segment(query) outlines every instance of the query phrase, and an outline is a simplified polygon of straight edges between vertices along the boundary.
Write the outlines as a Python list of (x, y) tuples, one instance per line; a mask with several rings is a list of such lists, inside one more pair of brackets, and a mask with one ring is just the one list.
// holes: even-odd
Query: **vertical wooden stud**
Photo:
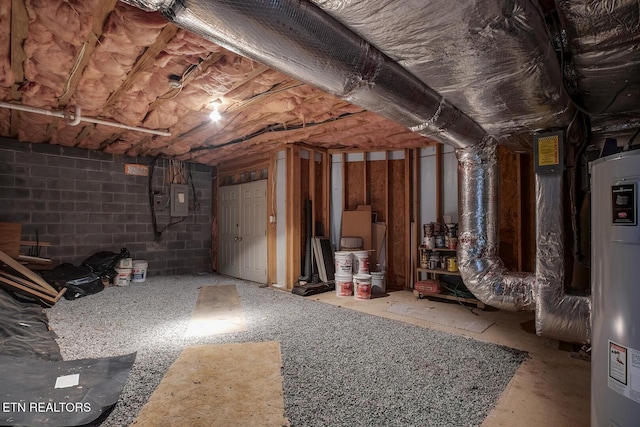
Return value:
[(443, 218), (444, 210), (444, 181), (444, 172), (443, 161), (444, 157), (442, 144), (437, 144), (436, 147), (436, 221), (442, 222)]
[(385, 151), (385, 171), (384, 169), (385, 177), (385, 220), (386, 224), (385, 243), (385, 267), (387, 271), (387, 283), (391, 283), (391, 278), (389, 274), (389, 262), (390, 242), (389, 237), (391, 225), (390, 216), (390, 209), (389, 205), (390, 199), (389, 193), (390, 181), (390, 173), (389, 156), (388, 151)]
[(267, 230), (267, 285), (271, 285), (277, 281), (277, 235), (276, 222), (271, 222), (270, 218), (283, 213), (278, 213), (276, 210), (277, 185), (281, 186), (285, 183), (277, 183), (277, 151), (270, 152), (267, 177)]
[(405, 277), (405, 288), (411, 288), (411, 255), (412, 251), (411, 244), (412, 239), (411, 238), (412, 198), (411, 180), (412, 176), (411, 171), (411, 151), (408, 149), (404, 149), (404, 190), (405, 208), (404, 212), (405, 236), (405, 263), (404, 267)]
[(331, 185), (331, 175), (332, 159), (330, 154), (325, 150), (322, 154), (323, 176), (323, 207), (324, 211), (323, 220), (323, 227), (326, 237), (330, 237), (330, 219), (331, 209), (330, 205)]
[(367, 152), (363, 152), (363, 178), (362, 176), (363, 182), (363, 197), (364, 205), (369, 205), (370, 203), (369, 196), (369, 192), (368, 190), (369, 188), (367, 180), (368, 162), (368, 154)]
[(301, 202), (300, 198), (301, 194), (300, 179), (300, 147), (294, 144), (287, 149), (287, 180), (287, 217), (286, 221), (287, 225), (287, 257), (286, 264), (287, 268), (286, 283), (287, 289), (291, 289), (300, 275), (301, 261), (301, 249), (300, 245), (301, 233)]
[(316, 236), (316, 202), (317, 204), (316, 195), (316, 167), (315, 160), (316, 150), (309, 150), (309, 169), (308, 173), (309, 191), (309, 198), (312, 203), (312, 210), (311, 214), (312, 224), (312, 237)]

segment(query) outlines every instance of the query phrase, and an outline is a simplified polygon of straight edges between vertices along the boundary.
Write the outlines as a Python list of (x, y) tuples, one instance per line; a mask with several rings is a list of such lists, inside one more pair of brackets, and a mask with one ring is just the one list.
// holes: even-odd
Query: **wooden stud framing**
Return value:
[(64, 94), (59, 98), (58, 103), (60, 107), (66, 106), (75, 92), (83, 74), (84, 70), (88, 64), (103, 32), (103, 29), (108, 17), (112, 12), (118, 2), (117, 0), (102, 1), (97, 3), (96, 9), (93, 14), (92, 26), (89, 34), (84, 44), (83, 50), (76, 69), (72, 76), (71, 74), (67, 83), (67, 88)]
[(411, 274), (411, 257), (412, 249), (411, 244), (412, 238), (411, 240), (412, 204), (412, 200), (411, 196), (412, 192), (411, 187), (411, 151), (408, 149), (404, 149), (404, 188), (405, 208), (404, 212), (405, 236), (405, 263), (404, 267), (405, 275), (405, 288), (411, 288), (411, 284), (410, 280)]
[(132, 88), (134, 83), (140, 74), (144, 72), (155, 64), (157, 55), (164, 50), (169, 42), (174, 38), (178, 31), (178, 27), (172, 24), (167, 24), (162, 30), (152, 45), (148, 47), (138, 59), (131, 70), (127, 75), (126, 79), (117, 90), (112, 93), (106, 102), (104, 108), (105, 110), (112, 106), (125, 94)]
[(367, 152), (363, 152), (363, 186), (362, 184), (363, 190), (363, 197), (364, 205), (368, 205), (370, 204), (368, 187), (369, 187), (367, 181), (367, 175), (368, 165)]
[[(11, 3), (11, 50), (10, 54), (11, 70), (14, 76), (15, 82), (12, 86), (11, 91), (12, 100), (16, 101), (20, 101), (22, 96), (19, 89), (24, 79), (24, 62), (27, 58), (23, 48), (24, 40), (28, 37), (29, 19), (24, 0), (13, 0)], [(16, 136), (18, 132), (19, 116), (19, 111), (15, 110), (11, 110), (10, 123), (10, 136)]]
[(216, 168), (216, 175), (212, 177), (212, 185), (211, 189), (212, 193), (212, 204), (211, 208), (212, 218), (216, 219), (218, 225), (215, 229), (215, 236), (214, 233), (214, 229), (211, 230), (212, 243), (211, 262), (212, 271), (217, 271), (219, 267), (218, 261), (219, 251), (219, 238), (220, 222), (219, 224), (220, 213), (218, 208), (220, 203), (219, 192), (220, 182), (217, 170)]
[(343, 153), (339, 155), (341, 155), (342, 169), (342, 211), (344, 211), (347, 207), (347, 190), (346, 192), (347, 185), (346, 185), (348, 177), (347, 173), (347, 169), (346, 165), (347, 159), (346, 155)]
[(316, 210), (315, 206), (317, 202), (316, 199), (316, 194), (315, 159), (315, 150), (309, 150), (309, 168), (308, 172), (309, 194), (309, 198), (312, 202), (311, 216), (312, 224), (312, 233), (311, 237), (316, 236), (316, 228), (315, 224), (316, 218)]
[(275, 281), (277, 277), (277, 235), (276, 222), (270, 222), (269, 217), (272, 216), (277, 217), (276, 206), (276, 201), (277, 179), (276, 175), (277, 167), (277, 151), (271, 151), (269, 158), (267, 185), (267, 271), (267, 285), (272, 285)]
[(443, 194), (444, 190), (443, 175), (443, 144), (437, 144), (436, 147), (436, 214), (436, 221), (440, 222), (443, 220), (444, 208), (444, 203)]
[(324, 232), (327, 237), (330, 236), (330, 218), (331, 210), (330, 206), (331, 184), (331, 156), (325, 150), (322, 154), (323, 176), (323, 180), (324, 184), (323, 187), (324, 191), (322, 197), (323, 195), (323, 206), (324, 210), (323, 221), (323, 226)]
[(411, 287), (413, 287), (413, 283), (419, 279), (417, 275), (413, 275), (418, 265), (418, 252), (417, 248), (421, 243), (421, 231), (422, 227), (420, 223), (420, 148), (412, 149), (413, 156), (412, 161), (412, 198), (413, 202), (412, 206), (412, 220), (415, 225), (413, 236), (413, 241), (411, 247), (411, 266), (412, 280)]
[[(389, 203), (390, 201), (389, 191), (390, 183), (390, 175), (389, 171), (390, 167), (389, 162), (389, 155), (387, 151), (385, 151), (385, 159), (384, 157), (385, 165), (385, 221), (387, 229), (385, 235), (385, 267), (388, 272), (389, 270), (389, 262), (390, 244), (389, 237), (391, 228), (390, 213)], [(390, 278), (387, 272), (387, 282), (390, 282)]]
[(300, 183), (300, 148), (297, 144), (287, 148), (287, 201), (287, 216), (286, 220), (287, 226), (287, 263), (286, 285), (287, 289), (291, 289), (296, 281), (300, 274), (301, 256), (300, 246), (301, 230), (300, 216), (301, 214), (301, 205), (300, 196), (301, 192)]

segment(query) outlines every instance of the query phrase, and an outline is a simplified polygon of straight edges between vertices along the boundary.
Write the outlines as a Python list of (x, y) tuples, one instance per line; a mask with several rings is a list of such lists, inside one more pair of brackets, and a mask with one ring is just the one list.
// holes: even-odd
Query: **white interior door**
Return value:
[(240, 255), (239, 240), (240, 233), (239, 229), (240, 189), (239, 185), (220, 187), (219, 194), (219, 234), (218, 239), (219, 247), (218, 256), (218, 268), (220, 273), (235, 277), (240, 277)]
[(263, 283), (267, 281), (266, 194), (266, 179), (232, 186), (220, 187), (219, 198), (219, 211), (220, 215), (219, 232), (219, 273), (247, 280)]
[(266, 180), (260, 180), (241, 185), (241, 192), (240, 213), (241, 217), (240, 236), (240, 257), (241, 261), (240, 270), (241, 278), (261, 283), (266, 283), (267, 255), (266, 218)]

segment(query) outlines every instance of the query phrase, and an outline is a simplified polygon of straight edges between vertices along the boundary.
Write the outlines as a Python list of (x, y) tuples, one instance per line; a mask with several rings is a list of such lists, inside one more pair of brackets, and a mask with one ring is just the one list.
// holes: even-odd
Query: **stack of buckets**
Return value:
[(147, 274), (148, 262), (139, 260), (132, 260), (132, 258), (124, 258), (119, 261), (115, 270), (117, 274), (113, 281), (116, 286), (127, 286), (132, 281), (135, 283), (144, 282)]
[(369, 267), (369, 255), (368, 251), (341, 251), (335, 253), (335, 287), (337, 296), (355, 296), (356, 299), (371, 299), (372, 289), (374, 293), (385, 293), (384, 272), (370, 272)]
[(118, 263), (115, 269), (117, 274), (113, 281), (116, 286), (125, 286), (129, 285), (131, 279), (132, 271), (132, 258), (122, 258)]

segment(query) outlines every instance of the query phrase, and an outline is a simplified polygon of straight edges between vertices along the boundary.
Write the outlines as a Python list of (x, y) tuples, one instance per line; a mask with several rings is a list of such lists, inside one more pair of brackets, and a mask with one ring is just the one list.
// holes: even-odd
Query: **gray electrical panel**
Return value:
[(171, 184), (170, 187), (171, 198), (170, 203), (170, 215), (173, 217), (183, 217), (188, 216), (188, 205), (189, 207), (188, 199), (189, 193), (187, 185), (183, 184)]

